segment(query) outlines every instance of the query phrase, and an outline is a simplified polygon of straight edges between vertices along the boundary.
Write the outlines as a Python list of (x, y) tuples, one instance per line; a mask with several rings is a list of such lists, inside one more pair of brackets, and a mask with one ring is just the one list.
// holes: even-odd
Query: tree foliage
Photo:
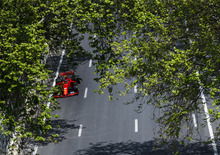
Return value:
[(140, 96), (148, 96), (146, 102), (154, 105), (162, 110), (163, 114), (159, 121), (162, 125), (163, 135), (175, 138), (179, 137), (181, 124), (189, 121), (192, 112), (200, 109), (202, 103), (200, 99), (201, 90), (206, 92), (204, 93), (214, 101), (212, 102), (214, 110), (210, 110), (213, 119), (219, 119), (219, 114), (218, 110), (219, 106), (219, 62), (220, 58), (219, 45), (219, 28), (220, 24), (219, 7), (220, 3), (216, 0), (201, 1), (184, 1), (186, 0), (173, 1), (125, 0), (127, 1), (107, 0), (85, 1), (78, 0), (77, 15), (85, 25), (92, 25), (87, 27), (87, 31), (92, 35), (96, 35), (96, 38), (91, 39), (91, 45), (95, 47), (95, 53), (97, 61), (97, 71), (100, 76), (98, 80), (101, 84), (101, 89), (108, 88), (119, 83), (124, 83), (127, 93), (134, 85), (138, 85), (138, 89)]
[(22, 145), (23, 140), (30, 137), (36, 140), (43, 140), (44, 136), (51, 127), (48, 121), (52, 117), (51, 112), (54, 108), (54, 104), (50, 107), (47, 106), (47, 102), (56, 102), (49, 97), (52, 92), (47, 84), (50, 72), (45, 66), (45, 60), (50, 53), (59, 53), (60, 49), (65, 49), (70, 52), (75, 48), (75, 52), (80, 50), (79, 43), (78, 34), (72, 32), (71, 24), (74, 18), (72, 11), (71, 3), (63, 0), (51, 1), (53, 2), (38, 0), (26, 0), (22, 1), (10, 0), (3, 0), (0, 4), (0, 85), (0, 108), (1, 132), (11, 137), (15, 137), (14, 142), (18, 142)]
[(198, 1), (186, 0), (171, 1), (159, 0), (152, 1), (148, 0), (65, 0), (46, 1), (40, 0), (26, 0), (22, 1), (10, 0), (2, 0), (0, 4), (0, 100), (1, 131), (9, 135), (16, 133), (18, 137), (33, 137), (37, 139), (43, 139), (40, 135), (51, 128), (44, 119), (51, 119), (51, 109), (44, 103), (50, 101), (48, 97), (51, 92), (47, 90), (44, 81), (48, 79), (48, 71), (45, 66), (45, 60), (48, 54), (64, 49), (70, 54), (74, 52), (82, 54), (82, 47), (80, 47), (81, 34), (90, 33), (90, 44), (94, 50), (95, 59), (97, 60), (96, 69), (99, 75), (98, 79), (101, 84), (101, 90), (107, 88), (111, 91), (111, 87), (119, 83), (124, 83), (125, 93), (131, 89), (134, 85), (138, 85), (138, 95), (147, 97), (146, 103), (149, 103), (162, 110), (163, 114), (159, 121), (166, 136), (173, 137), (179, 137), (181, 124), (188, 121), (191, 113), (200, 109), (201, 103), (200, 99), (201, 87), (205, 92), (205, 94), (213, 100), (212, 104), (216, 109), (210, 111), (214, 120), (220, 117), (218, 110), (219, 104), (219, 72), (220, 48), (219, 43), (220, 31), (219, 0)]

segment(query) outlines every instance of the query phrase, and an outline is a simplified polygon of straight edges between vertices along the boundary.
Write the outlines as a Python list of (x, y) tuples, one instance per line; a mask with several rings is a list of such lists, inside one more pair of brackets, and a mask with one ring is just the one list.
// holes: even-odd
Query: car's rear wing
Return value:
[(62, 76), (69, 75), (74, 75), (74, 71), (66, 71), (68, 72), (63, 72), (58, 75)]

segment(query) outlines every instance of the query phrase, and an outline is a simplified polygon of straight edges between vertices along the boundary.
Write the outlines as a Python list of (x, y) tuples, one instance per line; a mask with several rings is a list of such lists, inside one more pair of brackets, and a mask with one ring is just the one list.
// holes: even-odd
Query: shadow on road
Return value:
[[(59, 73), (69, 71), (73, 71), (75, 72), (77, 68), (80, 64), (85, 63), (92, 57), (90, 54), (83, 52), (85, 53), (77, 54), (73, 54), (70, 56), (68, 56), (64, 55), (60, 68)], [(47, 69), (51, 71), (50, 75), (49, 76), (48, 82), (48, 86), (51, 86), (53, 82), (54, 78), (56, 75), (57, 69), (60, 62), (60, 60), (61, 56), (49, 56), (47, 60), (46, 67)], [(76, 76), (81, 79), (83, 79), (77, 74), (76, 72)]]
[[(71, 70), (76, 70), (77, 66), (89, 60), (90, 58), (91, 60), (92, 55), (88, 53), (85, 52), (73, 54), (70, 56), (64, 55), (62, 63), (60, 67), (60, 72), (63, 72)], [(50, 56), (48, 57), (46, 67), (54, 73), (57, 71), (57, 68), (60, 61), (60, 55), (56, 56)]]
[[(49, 131), (47, 135), (44, 135), (42, 136), (46, 138), (46, 141), (37, 142), (37, 145), (47, 145), (47, 144), (55, 142), (56, 143), (63, 141), (65, 138), (66, 140), (66, 134), (72, 129), (77, 129), (80, 127), (76, 125), (75, 126), (75, 121), (77, 120), (67, 120), (69, 121), (62, 119), (56, 119), (58, 120), (53, 120), (51, 121), (52, 129)], [(58, 135), (54, 137), (52, 135)]]
[(87, 149), (80, 150), (76, 152), (73, 153), (73, 155), (174, 155), (178, 150), (179, 154), (177, 155), (209, 155), (213, 154), (212, 149), (212, 147), (206, 144), (202, 143), (198, 143), (190, 144), (186, 146), (181, 145), (176, 143), (171, 145), (172, 144), (164, 144), (162, 145), (156, 141), (150, 141), (142, 143), (129, 141), (128, 142), (112, 143), (102, 142), (94, 144), (90, 144), (91, 146)]

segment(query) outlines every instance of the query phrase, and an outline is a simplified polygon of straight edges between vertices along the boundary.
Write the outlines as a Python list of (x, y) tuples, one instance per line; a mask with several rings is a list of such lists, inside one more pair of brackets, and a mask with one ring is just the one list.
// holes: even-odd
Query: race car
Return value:
[(57, 98), (61, 98), (71, 96), (78, 95), (79, 93), (78, 87), (77, 87), (80, 83), (80, 79), (76, 77), (73, 71), (67, 71), (69, 72), (64, 72), (60, 73), (58, 78), (57, 79), (55, 87), (55, 91), (53, 97)]

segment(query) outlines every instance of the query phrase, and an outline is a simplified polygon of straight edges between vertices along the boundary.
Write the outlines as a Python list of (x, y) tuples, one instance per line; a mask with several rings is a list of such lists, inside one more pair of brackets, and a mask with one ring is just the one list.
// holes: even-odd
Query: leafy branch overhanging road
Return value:
[[(179, 137), (181, 123), (188, 120), (191, 113), (200, 107), (202, 103), (200, 99), (200, 85), (197, 80), (200, 79), (204, 91), (213, 101), (209, 112), (213, 121), (219, 119), (219, 87), (220, 33), (220, 14), (219, 9), (220, 5), (218, 0), (196, 1), (187, 1), (183, 0), (175, 1), (127, 0), (126, 1), (110, 0), (87, 1), (81, 0), (70, 1), (58, 0), (52, 2), (37, 0), (32, 1), (28, 0), (18, 2), (14, 0), (10, 1), (2, 0), (0, 4), (0, 41), (0, 108), (2, 124), (1, 131), (10, 136), (16, 132), (16, 139), (23, 139), (30, 137), (40, 140), (44, 140), (43, 135), (52, 127), (43, 118), (51, 118), (51, 109), (44, 105), (50, 93), (43, 81), (48, 80), (48, 72), (44, 64), (45, 56), (65, 48), (69, 54), (75, 53), (82, 54), (82, 47), (80, 47), (80, 34), (85, 32), (98, 37), (91, 39), (91, 46), (95, 47), (94, 53), (98, 62), (97, 71), (100, 76), (98, 80), (101, 84), (101, 89), (108, 88), (110, 92), (113, 84), (123, 83), (128, 90), (137, 85), (140, 96), (150, 96), (147, 102), (165, 111), (163, 116), (158, 120), (162, 125), (162, 138), (174, 139)], [(131, 83), (126, 83), (126, 79), (136, 79)], [(80, 33), (72, 33), (73, 28)], [(198, 77), (196, 71), (201, 71)], [(72, 28), (68, 26), (72, 23)], [(188, 43), (190, 38), (192, 42)]]

